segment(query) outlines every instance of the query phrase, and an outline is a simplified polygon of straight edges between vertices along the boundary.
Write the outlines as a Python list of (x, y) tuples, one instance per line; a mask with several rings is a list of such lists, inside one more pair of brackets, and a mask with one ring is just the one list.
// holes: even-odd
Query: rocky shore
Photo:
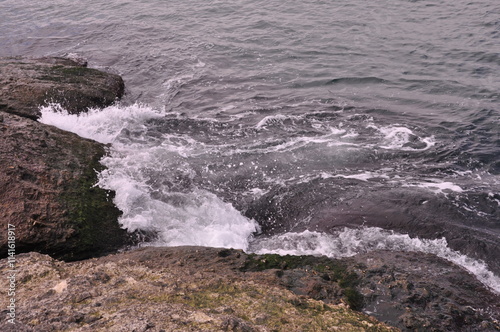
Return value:
[[(249, 255), (239, 250), (198, 247), (181, 247), (165, 248), (147, 247), (99, 258), (66, 263), (38, 253), (21, 254), (17, 258), (16, 316), (17, 322), (14, 327), (4, 319), (0, 325), (1, 331), (245, 331), (497, 331), (500, 327), (498, 320), (500, 316), (499, 297), (488, 292), (479, 282), (459, 268), (431, 255), (406, 253), (380, 252), (339, 260), (308, 256)], [(9, 299), (3, 287), (0, 291), (0, 307), (7, 308)], [(1, 273), (8, 276), (7, 260), (3, 259)], [(359, 311), (364, 307), (373, 317)], [(9, 310), (3, 309), (2, 314), (7, 315)], [(386, 321), (389, 325), (378, 322)]]
[[(0, 59), (0, 223), (3, 230), (0, 234), (1, 274), (5, 284), (0, 289), (1, 331), (342, 331), (500, 331), (500, 297), (489, 290), (465, 270), (435, 256), (419, 253), (377, 251), (340, 260), (308, 256), (251, 255), (238, 250), (194, 247), (157, 248), (149, 247), (116, 253), (134, 244), (134, 237), (118, 226), (120, 212), (112, 202), (114, 193), (94, 186), (97, 180), (97, 172), (103, 169), (99, 161), (106, 152), (104, 145), (38, 122), (40, 106), (57, 103), (73, 114), (84, 112), (89, 108), (108, 106), (122, 96), (124, 84), (119, 76), (87, 68), (85, 61), (59, 58), (28, 59), (24, 58)], [(10, 252), (8, 228), (15, 234), (15, 257)], [(15, 325), (8, 321), (12, 316), (12, 299), (14, 299)]]

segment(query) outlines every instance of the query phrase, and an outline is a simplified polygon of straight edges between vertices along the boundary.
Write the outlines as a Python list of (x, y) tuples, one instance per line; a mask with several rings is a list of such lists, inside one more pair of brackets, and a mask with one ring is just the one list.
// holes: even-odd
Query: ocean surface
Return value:
[(466, 268), (493, 291), (500, 292), (500, 2), (496, 0), (281, 0), (225, 1), (95, 0), (83, 1), (57, 0), (44, 2), (0, 0), (0, 56), (65, 56), (85, 58), (91, 67), (119, 74), (125, 79), (126, 95), (119, 104), (80, 116), (69, 115), (55, 105), (43, 109), (42, 121), (110, 145), (110, 154), (101, 161), (108, 169), (99, 175), (99, 186), (116, 191), (115, 203), (124, 213), (119, 222), (127, 229), (157, 234), (144, 245), (196, 245), (240, 248), (250, 252), (266, 252), (344, 256), (378, 249), (428, 252), (443, 257)]

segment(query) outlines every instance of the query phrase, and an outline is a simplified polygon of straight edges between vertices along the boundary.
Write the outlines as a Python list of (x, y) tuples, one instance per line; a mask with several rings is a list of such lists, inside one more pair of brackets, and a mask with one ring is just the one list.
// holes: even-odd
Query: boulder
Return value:
[(71, 60), (57, 58), (36, 60), (15, 58), (0, 60), (0, 148), (0, 226), (4, 231), (0, 233), (0, 257), (6, 257), (8, 250), (8, 228), (14, 232), (16, 253), (36, 251), (67, 260), (73, 260), (102, 255), (130, 243), (130, 236), (119, 225), (117, 220), (121, 213), (112, 202), (114, 193), (95, 186), (97, 182), (97, 173), (104, 168), (99, 162), (106, 152), (106, 147), (102, 144), (33, 120), (38, 116), (38, 106), (50, 101), (59, 103), (73, 113), (82, 111), (87, 107), (104, 106), (116, 100), (123, 92), (123, 81), (119, 77), (83, 67)]
[[(112, 203), (113, 193), (95, 186), (97, 182), (97, 172), (104, 168), (99, 162), (105, 153), (105, 147), (101, 144), (91, 140), (81, 138), (77, 135), (12, 114), (4, 113), (0, 129), (0, 223), (3, 230), (11, 228), (15, 231), (15, 240), (16, 252), (37, 251), (64, 259), (79, 259), (99, 255), (120, 247), (126, 243), (127, 231), (120, 229), (117, 220), (121, 212)], [(3, 258), (7, 252), (7, 231), (0, 232), (0, 253)]]
[(85, 67), (87, 62), (55, 57), (34, 59), (15, 57), (0, 59), (0, 110), (32, 119), (36, 119), (40, 116), (39, 107), (54, 103), (59, 104), (70, 113), (79, 113), (90, 108), (107, 106), (113, 103), (124, 94), (124, 82), (120, 76)]

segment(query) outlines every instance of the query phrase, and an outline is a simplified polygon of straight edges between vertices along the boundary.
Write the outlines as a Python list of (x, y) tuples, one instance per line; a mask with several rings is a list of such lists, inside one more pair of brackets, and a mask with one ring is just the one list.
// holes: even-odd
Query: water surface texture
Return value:
[(100, 175), (100, 186), (117, 191), (115, 203), (125, 212), (120, 221), (129, 230), (153, 231), (158, 235), (151, 245), (201, 245), (241, 248), (249, 251), (325, 255), (337, 257), (378, 249), (433, 252), (466, 268), (494, 290), (500, 292), (500, 3), (494, 0), (334, 1), (176, 1), (68, 1), (33, 2), (4, 0), (0, 4), (0, 56), (78, 56), (88, 59), (89, 66), (123, 75), (127, 87), (126, 96), (120, 104), (79, 117), (66, 114), (56, 107), (44, 108), (41, 121), (111, 145), (110, 155), (101, 161), (109, 168)]

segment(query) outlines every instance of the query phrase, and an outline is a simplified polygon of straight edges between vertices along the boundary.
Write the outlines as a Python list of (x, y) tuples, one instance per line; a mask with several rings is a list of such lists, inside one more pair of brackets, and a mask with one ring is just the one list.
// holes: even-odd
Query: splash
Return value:
[(151, 119), (163, 117), (161, 113), (147, 106), (139, 104), (125, 107), (115, 106), (111, 106), (104, 109), (91, 109), (88, 113), (84, 113), (79, 115), (69, 113), (56, 104), (42, 107), (40, 110), (42, 115), (39, 121), (45, 124), (52, 125), (64, 130), (75, 133), (82, 137), (92, 139), (105, 144), (114, 143), (125, 130), (133, 130), (144, 129), (144, 122)]
[(435, 140), (433, 136), (427, 137), (421, 137), (417, 135), (411, 130), (403, 126), (396, 125), (386, 126), (377, 126), (372, 123), (366, 127), (374, 129), (382, 136), (382, 141), (379, 147), (383, 149), (390, 150), (415, 151), (425, 151), (435, 145)]
[(250, 246), (249, 250), (257, 254), (272, 253), (283, 255), (308, 255), (325, 256), (333, 258), (347, 257), (362, 253), (378, 250), (421, 252), (432, 254), (459, 265), (474, 275), (479, 281), (500, 295), (500, 278), (488, 269), (485, 263), (471, 258), (449, 248), (446, 239), (442, 238), (433, 240), (416, 238), (375, 227), (364, 227), (357, 229), (346, 228), (332, 235), (307, 230), (300, 233), (286, 233), (268, 238), (256, 239)]
[[(73, 132), (83, 137), (93, 139), (103, 143), (112, 143), (109, 156), (104, 157), (100, 162), (108, 168), (99, 175), (99, 186), (116, 192), (114, 202), (123, 213), (119, 221), (122, 227), (130, 231), (141, 230), (157, 233), (157, 239), (152, 245), (176, 246), (181, 245), (193, 245), (247, 249), (253, 233), (260, 231), (257, 223), (242, 216), (231, 204), (224, 202), (214, 194), (191, 185), (191, 180), (196, 174), (184, 160), (191, 143), (173, 144), (176, 139), (171, 134), (160, 137), (148, 134), (147, 122), (164, 116), (164, 114), (144, 105), (133, 105), (125, 107), (114, 106), (99, 110), (92, 110), (86, 114), (72, 115), (53, 106), (41, 108), (42, 115), (40, 122)], [(183, 185), (172, 185), (179, 182)]]

